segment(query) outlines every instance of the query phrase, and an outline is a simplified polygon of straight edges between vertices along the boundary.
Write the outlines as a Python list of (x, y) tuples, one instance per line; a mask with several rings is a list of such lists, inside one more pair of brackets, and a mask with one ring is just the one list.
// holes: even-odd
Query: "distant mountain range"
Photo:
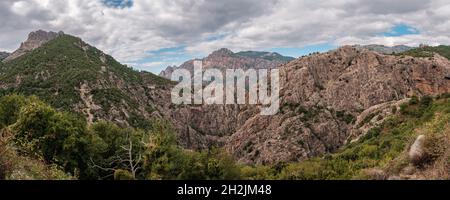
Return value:
[[(210, 68), (216, 68), (221, 70), (228, 69), (271, 69), (276, 68), (281, 65), (290, 62), (296, 58), (291, 57), (283, 56), (277, 53), (269, 52), (248, 51), (235, 53), (228, 49), (223, 48), (216, 51), (212, 53), (207, 57), (199, 60), (203, 61), (203, 66), (205, 69)], [(176, 69), (187, 69), (192, 72), (194, 68), (193, 64), (194, 60), (190, 60), (177, 67), (178, 66), (169, 67), (165, 70), (160, 73), (160, 76), (170, 79), (172, 72)]]
[(373, 45), (367, 45), (361, 46), (357, 45), (354, 47), (358, 48), (365, 49), (385, 54), (395, 54), (402, 53), (415, 48), (403, 45), (392, 46), (392, 47), (381, 45), (371, 44)]

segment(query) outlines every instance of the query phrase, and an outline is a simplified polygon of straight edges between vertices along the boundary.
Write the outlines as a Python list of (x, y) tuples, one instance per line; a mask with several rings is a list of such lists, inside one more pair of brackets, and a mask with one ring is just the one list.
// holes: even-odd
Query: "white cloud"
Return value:
[[(57, 31), (61, 30), (80, 37), (124, 62), (131, 63), (144, 57), (152, 56), (147, 52), (169, 47), (185, 46), (189, 53), (206, 53), (222, 47), (230, 48), (234, 50), (265, 49), (279, 47), (301, 47), (314, 44), (331, 43), (336, 45), (362, 43), (360, 44), (377, 43), (390, 45), (397, 44), (405, 44), (416, 45), (420, 43), (437, 44), (450, 44), (450, 6), (449, 0), (432, 0), (428, 1), (418, 0), (335, 0), (331, 1), (319, 0), (314, 1), (304, 0), (228, 0), (133, 0), (133, 6), (120, 9), (107, 6), (100, 0), (1, 0), (0, 4), (0, 50), (14, 50), (31, 30), (42, 29)], [(382, 37), (379, 33), (386, 32), (397, 24), (406, 24), (419, 30), (420, 35), (407, 35), (399, 37)]]

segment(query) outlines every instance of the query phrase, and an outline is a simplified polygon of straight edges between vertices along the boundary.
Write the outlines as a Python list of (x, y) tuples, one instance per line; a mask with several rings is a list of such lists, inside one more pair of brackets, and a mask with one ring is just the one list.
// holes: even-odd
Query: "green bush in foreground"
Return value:
[[(169, 123), (163, 120), (152, 120), (147, 131), (131, 128), (122, 128), (109, 122), (99, 122), (88, 126), (85, 120), (65, 112), (60, 112), (35, 97), (28, 98), (18, 95), (0, 97), (0, 131), (8, 132), (10, 136), (7, 140), (1, 135), (2, 142), (0, 147), (4, 149), (8, 148), (8, 154), (4, 153), (0, 154), (0, 167), (2, 171), (0, 178), (21, 178), (15, 176), (15, 172), (25, 170), (24, 166), (33, 162), (40, 163), (39, 168), (27, 167), (31, 169), (27, 173), (32, 174), (37, 168), (40, 174), (44, 174), (43, 170), (52, 171), (52, 166), (65, 171), (63, 174), (70, 174), (80, 179), (210, 179), (239, 179), (239, 169), (232, 158), (222, 151), (214, 148), (207, 151), (197, 152), (185, 150), (177, 145), (174, 132)], [(11, 164), (14, 158), (11, 154), (24, 157), (27, 162)], [(50, 176), (28, 176), (38, 179), (50, 179)]]

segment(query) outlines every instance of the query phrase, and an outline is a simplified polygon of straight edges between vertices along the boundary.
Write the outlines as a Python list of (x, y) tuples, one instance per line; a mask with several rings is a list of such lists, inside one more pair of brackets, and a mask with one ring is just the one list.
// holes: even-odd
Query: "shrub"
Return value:
[(118, 169), (120, 170), (115, 170), (114, 175), (114, 180), (135, 180), (135, 179), (131, 173), (127, 170), (122, 170)]
[(442, 155), (444, 154), (447, 148), (445, 141), (445, 136), (439, 136), (435, 134), (430, 134), (432, 135), (427, 135), (425, 140), (424, 143), (424, 151), (426, 158), (423, 163), (429, 163), (433, 162)]
[(428, 96), (423, 96), (420, 101), (420, 103), (421, 107), (426, 108), (427, 108), (432, 105), (433, 99), (432, 97)]
[(409, 102), (410, 105), (415, 105), (419, 103), (419, 98), (416, 96), (412, 96)]
[(11, 95), (7, 96), (4, 96), (0, 98), (0, 129), (1, 129), (12, 124), (16, 122), (21, 108), (26, 104), (26, 100), (25, 97), (18, 95)]
[(12, 168), (12, 160), (15, 156), (13, 154), (9, 143), (12, 136), (10, 131), (6, 129), (1, 130), (0, 128), (0, 180), (5, 180), (7, 176), (10, 172)]
[(347, 124), (351, 124), (355, 122), (356, 120), (356, 119), (352, 114), (348, 114), (344, 111), (338, 111), (337, 113), (336, 111), (336, 116), (340, 119), (347, 123)]
[(392, 114), (396, 114), (397, 112), (397, 106), (393, 106), (391, 110)]

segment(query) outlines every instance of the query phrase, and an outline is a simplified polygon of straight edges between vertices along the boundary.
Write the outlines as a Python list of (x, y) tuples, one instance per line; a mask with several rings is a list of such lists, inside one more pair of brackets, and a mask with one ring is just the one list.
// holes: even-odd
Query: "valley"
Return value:
[[(158, 76), (151, 73), (134, 70), (77, 37), (62, 33), (37, 31), (32, 33), (19, 49), (5, 57), (0, 64), (0, 124), (3, 153), (0, 167), (8, 168), (2, 178), (47, 179), (308, 179), (435, 179), (449, 176), (444, 172), (449, 165), (447, 148), (433, 149), (418, 163), (410, 163), (406, 153), (418, 135), (426, 135), (431, 143), (446, 146), (449, 133), (449, 122), (450, 64), (447, 46), (410, 48), (399, 47), (390, 54), (384, 54), (392, 50), (377, 46), (365, 47), (345, 46), (323, 53), (316, 53), (295, 59), (275, 53), (247, 51), (235, 53), (227, 49), (218, 50), (200, 60), (206, 68), (229, 69), (278, 69), (280, 73), (280, 88), (281, 108), (278, 114), (270, 116), (261, 115), (259, 105), (175, 105), (171, 103), (170, 91), (177, 84), (167, 79), (175, 69), (193, 70), (193, 59), (177, 67), (169, 67)], [(11, 162), (11, 157), (20, 156), (29, 160), (22, 163)], [(37, 172), (30, 171), (23, 165), (33, 165)], [(37, 175), (21, 176), (28, 173)]]

